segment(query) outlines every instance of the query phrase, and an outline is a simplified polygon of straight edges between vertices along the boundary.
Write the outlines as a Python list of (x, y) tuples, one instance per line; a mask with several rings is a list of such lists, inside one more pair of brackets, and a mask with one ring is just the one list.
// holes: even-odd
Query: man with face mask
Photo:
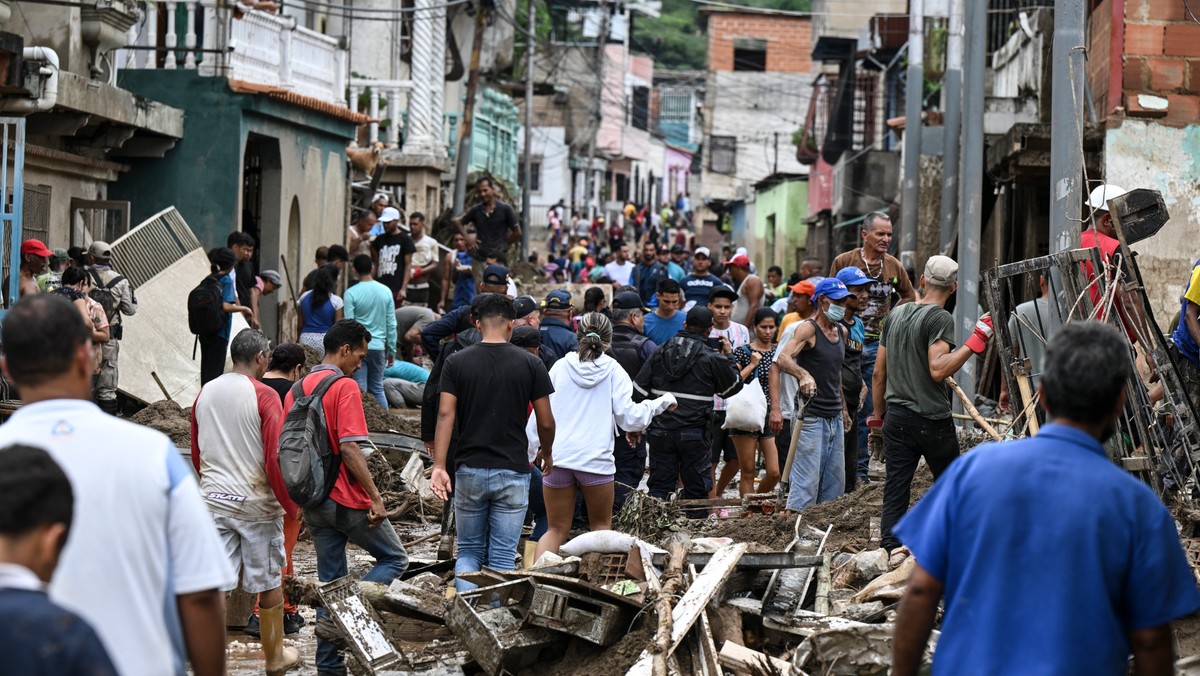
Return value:
[(990, 314), (980, 318), (970, 339), (955, 350), (954, 318), (943, 307), (957, 287), (958, 264), (948, 257), (936, 255), (928, 258), (920, 282), (923, 292), (916, 302), (897, 307), (889, 316), (880, 339), (872, 392), (876, 414), (867, 418), (873, 441), (882, 433), (882, 448), (887, 467), (882, 514), (882, 545), (895, 555), (900, 551), (900, 543), (891, 529), (908, 510), (912, 479), (920, 460), (923, 456), (936, 481), (958, 455), (958, 442), (951, 414), (951, 391), (944, 381), (962, 367), (969, 358), (984, 351), (993, 329)]
[(847, 338), (845, 328), (841, 325), (850, 293), (844, 284), (835, 278), (826, 278), (816, 285), (813, 301), (816, 312), (815, 317), (799, 324), (792, 337), (779, 353), (777, 364), (779, 369), (797, 379), (800, 395), (809, 400), (805, 408), (803, 421), (795, 422), (802, 425), (789, 476), (790, 486), (787, 502), (788, 511), (800, 511), (816, 503), (832, 500), (842, 495), (845, 487), (844, 431), (845, 403), (842, 395), (841, 376)]

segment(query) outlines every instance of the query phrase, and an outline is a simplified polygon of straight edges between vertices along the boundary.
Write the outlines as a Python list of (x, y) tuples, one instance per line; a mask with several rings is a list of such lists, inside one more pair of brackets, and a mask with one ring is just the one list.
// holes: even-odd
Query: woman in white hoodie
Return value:
[[(619, 429), (637, 433), (648, 427), (653, 417), (677, 403), (671, 394), (637, 403), (632, 400), (632, 383), (624, 369), (606, 353), (612, 342), (612, 323), (600, 313), (588, 313), (581, 318), (578, 328), (578, 351), (559, 359), (548, 372), (555, 389), (549, 399), (557, 426), (550, 469), (542, 476), (549, 530), (538, 540), (537, 557), (548, 551), (557, 552), (569, 533), (575, 508), (577, 490), (582, 489), (588, 512), (590, 527), (594, 530), (610, 529), (614, 490), (614, 439)], [(538, 450), (537, 430), (531, 419), (527, 432), (531, 458)]]

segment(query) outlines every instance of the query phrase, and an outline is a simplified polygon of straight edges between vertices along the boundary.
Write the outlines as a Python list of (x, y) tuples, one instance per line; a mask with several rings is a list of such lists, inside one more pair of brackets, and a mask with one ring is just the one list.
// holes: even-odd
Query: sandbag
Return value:
[(751, 432), (762, 432), (767, 415), (768, 407), (766, 397), (756, 379), (726, 400), (727, 408), (723, 429), (735, 430)]

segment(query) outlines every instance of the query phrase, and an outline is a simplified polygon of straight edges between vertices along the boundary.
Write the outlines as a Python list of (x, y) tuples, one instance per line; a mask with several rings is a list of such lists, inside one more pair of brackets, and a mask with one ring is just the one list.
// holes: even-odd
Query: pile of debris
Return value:
[(187, 451), (191, 449), (191, 409), (182, 407), (171, 399), (163, 399), (150, 404), (132, 416), (131, 421), (162, 432), (167, 435), (178, 448)]

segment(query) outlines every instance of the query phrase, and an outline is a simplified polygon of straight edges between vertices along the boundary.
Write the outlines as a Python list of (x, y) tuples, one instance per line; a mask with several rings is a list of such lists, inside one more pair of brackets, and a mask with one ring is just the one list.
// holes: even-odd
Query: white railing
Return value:
[[(116, 53), (119, 68), (150, 69), (196, 69), (203, 75), (216, 76), (287, 89), (299, 94), (342, 105), (346, 105), (347, 55), (335, 39), (297, 25), (294, 19), (215, 0), (147, 2), (143, 18), (130, 29), (128, 47)], [(166, 14), (161, 23), (159, 14)]]
[[(361, 78), (352, 78), (349, 82), (349, 106), (352, 111), (366, 113), (373, 121), (369, 123), (367, 143), (372, 144), (381, 140), (390, 147), (397, 148), (401, 137), (401, 129), (405, 121), (404, 117), (413, 83), (408, 80), (376, 80)], [(380, 119), (390, 119), (390, 124), (386, 130), (386, 139), (379, 139), (379, 123)], [(366, 110), (359, 111), (359, 99), (363, 93), (367, 93)]]

